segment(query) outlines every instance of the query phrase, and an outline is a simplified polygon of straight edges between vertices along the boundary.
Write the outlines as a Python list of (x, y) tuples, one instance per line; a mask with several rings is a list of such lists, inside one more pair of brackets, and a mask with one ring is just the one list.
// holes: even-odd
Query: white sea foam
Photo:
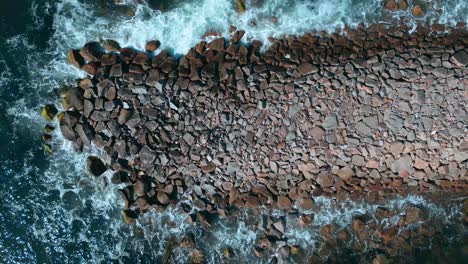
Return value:
[[(135, 17), (96, 17), (93, 13), (93, 7), (75, 0), (67, 0), (59, 4), (54, 26), (59, 42), (58, 47), (62, 52), (70, 47), (78, 47), (88, 41), (103, 38), (110, 38), (118, 40), (123, 46), (131, 46), (142, 50), (147, 40), (158, 39), (162, 42), (163, 47), (171, 49), (176, 53), (182, 54), (199, 41), (206, 31), (213, 29), (220, 31), (224, 36), (228, 35), (228, 26), (234, 25), (247, 31), (246, 38), (253, 38), (268, 43), (268, 37), (272, 36), (277, 37), (290, 34), (301, 34), (308, 31), (315, 30), (333, 31), (346, 25), (355, 26), (360, 22), (367, 23), (378, 22), (393, 14), (382, 10), (383, 1), (379, 0), (358, 1), (350, 0), (306, 1), (275, 0), (267, 1), (259, 7), (251, 7), (247, 0), (247, 11), (241, 15), (235, 12), (233, 1), (227, 0), (210, 0), (188, 1), (164, 13), (149, 8), (145, 5), (136, 5)], [(409, 11), (393, 13), (400, 18), (407, 18), (415, 23), (429, 19), (432, 23), (437, 22), (454, 24), (457, 20), (468, 22), (467, 4), (461, 0), (457, 1), (440, 1), (431, 8), (426, 16), (421, 19), (412, 18)], [(272, 17), (277, 17), (278, 23), (272, 23)]]

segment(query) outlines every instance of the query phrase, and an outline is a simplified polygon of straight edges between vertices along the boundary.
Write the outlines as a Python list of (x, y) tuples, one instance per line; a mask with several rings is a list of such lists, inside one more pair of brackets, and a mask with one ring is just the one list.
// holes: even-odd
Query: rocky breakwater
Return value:
[(166, 50), (159, 50), (159, 41), (148, 41), (145, 52), (120, 47), (116, 41), (90, 42), (79, 50), (69, 50), (68, 62), (88, 73), (89, 77), (78, 81), (77, 86), (67, 88), (63, 97), (64, 111), (58, 117), (63, 136), (74, 143), (79, 152), (92, 144), (105, 150), (104, 162), (116, 172), (111, 182), (126, 185), (121, 191), (126, 201), (124, 216), (129, 221), (152, 207), (158, 208), (173, 204), (183, 196), (202, 212), (192, 216), (195, 220), (205, 219), (207, 215), (229, 215), (231, 208), (274, 208), (290, 211), (296, 208), (309, 209), (313, 206), (313, 197), (323, 195), (343, 199), (362, 195), (367, 192), (388, 193), (424, 192), (438, 190), (467, 193), (468, 135), (468, 88), (468, 32), (463, 24), (453, 29), (437, 24), (430, 28), (420, 27), (411, 34), (404, 26), (392, 28), (379, 24), (331, 34), (292, 36), (271, 40), (271, 46), (261, 53), (262, 43), (253, 40), (247, 45), (241, 44), (244, 31), (233, 31), (230, 42), (221, 37), (210, 42), (202, 41), (178, 59)]

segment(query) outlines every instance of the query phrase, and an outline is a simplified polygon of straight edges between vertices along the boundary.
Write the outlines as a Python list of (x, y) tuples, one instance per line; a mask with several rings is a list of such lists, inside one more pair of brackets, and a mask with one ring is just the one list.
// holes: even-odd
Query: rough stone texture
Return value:
[[(228, 206), (264, 207), (291, 210), (296, 201), (318, 195), (335, 196), (345, 198), (361, 192), (390, 190), (398, 193), (410, 187), (422, 192), (441, 189), (464, 191), (467, 187), (468, 112), (466, 107), (467, 71), (462, 47), (466, 45), (467, 32), (463, 29), (451, 29), (445, 38), (420, 27), (411, 35), (403, 29), (387, 28), (382, 24), (366, 29), (347, 30), (347, 36), (336, 34), (320, 37), (309, 34), (273, 40), (271, 46), (261, 54), (257, 44), (248, 47), (238, 44), (225, 48), (225, 39), (217, 39), (210, 43), (201, 42), (178, 60), (163, 50), (154, 57), (126, 48), (121, 49), (114, 64), (103, 66), (96, 60), (96, 73), (84, 89), (81, 104), (76, 102), (66, 110), (71, 113), (66, 121), (61, 121), (62, 133), (80, 149), (93, 143), (107, 151), (105, 159), (114, 170), (128, 172), (127, 184), (136, 188), (129, 194), (130, 210), (143, 213), (148, 207), (165, 205), (189, 191), (198, 207), (210, 214), (224, 212)], [(363, 224), (358, 220), (355, 226), (360, 230)]]

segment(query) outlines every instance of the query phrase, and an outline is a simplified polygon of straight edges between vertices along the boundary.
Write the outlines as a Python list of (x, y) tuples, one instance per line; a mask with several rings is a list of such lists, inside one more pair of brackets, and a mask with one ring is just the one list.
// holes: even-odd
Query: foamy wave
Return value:
[[(301, 34), (308, 31), (315, 30), (333, 31), (346, 25), (355, 26), (359, 23), (374, 23), (384, 20), (389, 13), (382, 10), (383, 0), (354, 1), (350, 0), (311, 1), (270, 0), (259, 6), (248, 5), (247, 11), (240, 15), (235, 11), (234, 1), (226, 0), (214, 0), (188, 1), (166, 12), (155, 11), (145, 5), (136, 5), (135, 17), (95, 17), (93, 6), (81, 3), (76, 0), (67, 0), (59, 4), (54, 26), (57, 39), (60, 39), (58, 47), (62, 52), (67, 48), (79, 46), (90, 40), (97, 40), (101, 38), (111, 38), (117, 40), (124, 46), (131, 46), (142, 50), (146, 41), (153, 39), (159, 39), (162, 43), (163, 47), (171, 49), (176, 53), (183, 54), (201, 39), (205, 32), (212, 29), (220, 31), (224, 36), (228, 36), (228, 26), (234, 25), (241, 29), (246, 30), (246, 37), (260, 40), (267, 44), (270, 36), (277, 37), (292, 34)], [(420, 19), (412, 18), (410, 10), (394, 13), (395, 19), (404, 18), (410, 20), (414, 23), (423, 22), (426, 18), (432, 23), (436, 22), (453, 24), (458, 21), (468, 22), (468, 6), (463, 0), (453, 1), (435, 1), (424, 18)]]

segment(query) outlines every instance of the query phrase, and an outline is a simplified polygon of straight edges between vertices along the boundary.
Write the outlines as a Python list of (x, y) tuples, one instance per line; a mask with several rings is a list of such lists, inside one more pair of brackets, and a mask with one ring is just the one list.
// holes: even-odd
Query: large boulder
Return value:
[(225, 39), (223, 38), (219, 38), (214, 40), (208, 44), (208, 48), (211, 50), (219, 51), (223, 51), (224, 49), (225, 43)]
[(153, 52), (159, 48), (161, 44), (160, 41), (156, 40), (150, 40), (152, 41), (148, 41), (145, 46), (145, 50), (148, 52)]
[(301, 63), (297, 68), (297, 70), (302, 76), (316, 73), (320, 70), (319, 69), (317, 66), (313, 65), (310, 63)]
[(81, 69), (83, 66), (85, 62), (83, 57), (80, 55), (79, 50), (70, 49), (67, 54), (67, 58), (69, 63), (79, 69)]
[(106, 51), (111, 52), (119, 52), (121, 48), (118, 42), (114, 40), (110, 39), (108, 39), (103, 42), (103, 47)]
[(95, 156), (89, 156), (86, 161), (87, 168), (88, 172), (97, 177), (98, 176), (102, 175), (103, 173), (107, 171), (107, 168), (103, 161), (99, 158)]
[(423, 17), (425, 15), (425, 11), (424, 11), (422, 6), (420, 5), (414, 5), (412, 9), (412, 15), (415, 17)]
[(102, 56), (103, 52), (101, 52), (101, 48), (98, 42), (89, 42), (84, 45), (79, 52), (80, 54), (86, 61), (91, 62), (96, 62), (100, 61)]
[(463, 67), (468, 65), (468, 54), (465, 50), (461, 50), (459, 51), (453, 55), (451, 59), (452, 61), (456, 66)]
[(68, 87), (63, 90), (62, 99), (62, 105), (65, 110), (70, 110), (68, 109), (74, 108), (79, 111), (83, 110), (84, 106), (84, 101), (82, 88), (76, 87), (69, 88)]
[(284, 210), (290, 210), (292, 206), (291, 201), (288, 197), (283, 196), (279, 196), (281, 197), (278, 197), (278, 201), (277, 204), (279, 209)]

